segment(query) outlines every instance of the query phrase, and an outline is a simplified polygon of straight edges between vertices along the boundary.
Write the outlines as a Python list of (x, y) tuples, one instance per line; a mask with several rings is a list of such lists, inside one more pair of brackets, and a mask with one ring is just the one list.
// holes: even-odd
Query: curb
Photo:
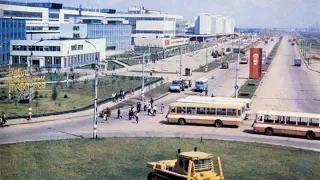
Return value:
[(306, 61), (307, 61), (301, 53), (302, 53), (300, 50), (300, 45), (298, 49), (300, 55), (303, 60), (303, 61), (307, 68), (308, 69), (311, 71), (313, 71), (317, 73), (320, 73), (320, 71), (316, 70), (315, 70), (311, 68), (310, 67)]
[[(45, 122), (50, 122), (54, 121), (65, 120), (79, 118), (91, 117), (93, 115), (78, 115), (80, 116), (76, 116), (62, 119), (56, 119), (55, 116), (50, 116), (54, 119), (45, 120), (33, 121), (27, 121), (27, 120), (17, 123), (8, 123), (10, 122), (9, 120), (7, 124), (6, 125), (6, 126), (10, 126), (26, 124), (33, 124)], [(154, 97), (154, 101), (156, 101), (160, 99), (169, 95), (171, 93), (169, 92), (166, 93), (161, 95), (155, 98)], [(126, 107), (122, 107), (121, 109), (126, 109), (124, 110), (131, 108), (128, 106), (124, 106)]]

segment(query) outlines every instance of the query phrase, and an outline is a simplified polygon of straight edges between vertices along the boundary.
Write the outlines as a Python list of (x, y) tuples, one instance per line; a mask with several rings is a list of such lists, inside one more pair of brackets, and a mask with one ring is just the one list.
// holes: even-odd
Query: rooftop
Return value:
[(64, 7), (62, 3), (51, 3), (47, 2), (43, 3), (35, 3), (29, 2), (31, 3), (24, 2), (6, 1), (0, 0), (0, 4), (10, 5), (19, 6), (37, 7), (42, 8), (56, 9), (60, 9), (77, 10), (78, 12), (79, 8), (81, 8), (82, 11), (96, 12), (112, 14), (116, 12), (116, 10), (114, 9), (109, 9), (91, 8), (82, 8), (80, 4), (80, 7), (69, 7), (65, 6)]
[(195, 157), (201, 159), (208, 158), (212, 158), (212, 154), (207, 153), (203, 152), (199, 152), (192, 151), (190, 152), (184, 152), (180, 153), (180, 155), (188, 158), (193, 158)]

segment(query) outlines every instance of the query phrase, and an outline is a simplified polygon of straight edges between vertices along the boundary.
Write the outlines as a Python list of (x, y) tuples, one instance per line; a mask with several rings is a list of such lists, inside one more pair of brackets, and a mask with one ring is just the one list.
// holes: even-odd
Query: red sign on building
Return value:
[(256, 79), (261, 78), (262, 66), (262, 48), (251, 48), (250, 51), (250, 55), (249, 72), (249, 78), (252, 79)]

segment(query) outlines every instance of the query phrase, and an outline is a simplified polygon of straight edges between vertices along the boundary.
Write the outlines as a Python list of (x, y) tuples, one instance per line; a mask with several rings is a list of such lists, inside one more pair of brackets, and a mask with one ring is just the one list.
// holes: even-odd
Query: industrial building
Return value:
[(133, 7), (128, 9), (128, 12), (124, 13), (107, 14), (106, 17), (109, 19), (115, 18), (119, 18), (127, 20), (132, 27), (132, 37), (144, 37), (148, 36), (157, 37), (155, 36), (162, 37), (170, 37), (183, 36), (185, 33), (185, 21), (183, 21), (183, 17), (181, 16), (164, 13), (160, 12), (161, 11), (148, 10), (143, 7)]
[(21, 19), (14, 19), (0, 18), (0, 65), (8, 64), (10, 61), (10, 40), (22, 40), (26, 39), (26, 21)]
[(103, 38), (99, 39), (65, 39), (43, 40), (11, 40), (11, 60), (13, 65), (27, 65), (31, 60), (33, 66), (43, 68), (55, 68), (59, 69), (62, 68), (75, 67), (93, 63), (94, 63), (97, 58), (99, 62), (105, 59), (106, 40)]
[(185, 45), (189, 43), (189, 38), (175, 38), (167, 37), (169, 38), (160, 37), (156, 38), (148, 37), (136, 37), (135, 40), (135, 46), (146, 46), (157, 47), (164, 48), (164, 49), (178, 46)]

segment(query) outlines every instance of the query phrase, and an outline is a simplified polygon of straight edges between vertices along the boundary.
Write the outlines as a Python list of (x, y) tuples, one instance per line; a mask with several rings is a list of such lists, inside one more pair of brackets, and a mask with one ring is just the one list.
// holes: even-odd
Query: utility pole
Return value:
[(208, 47), (206, 45), (206, 58), (205, 71), (206, 73), (208, 70)]
[(236, 68), (236, 81), (234, 89), (235, 87), (235, 97), (238, 98), (238, 88), (239, 90), (238, 81), (238, 74), (239, 68), (240, 54), (240, 40), (239, 43), (239, 48), (237, 61)]
[(181, 78), (182, 72), (182, 44), (180, 47), (180, 66), (179, 79), (179, 80), (183, 79)]
[(145, 54), (143, 54), (142, 69), (142, 83), (141, 98), (142, 102), (144, 99), (144, 89), (145, 83), (144, 85), (145, 82), (144, 73), (145, 75), (144, 70), (144, 66), (145, 58)]
[(29, 62), (30, 60), (29, 65), (29, 77), (30, 75), (29, 80), (29, 110), (28, 108), (29, 119), (27, 120), (31, 120), (32, 116), (32, 105), (31, 107), (32, 103), (31, 105), (32, 101), (32, 65), (33, 57), (32, 59), (33, 53), (31, 50), (31, 56)]
[(89, 41), (87, 40), (84, 41), (89, 44), (90, 44), (94, 47), (96, 52), (95, 57), (95, 67), (94, 65), (95, 71), (94, 88), (94, 110), (93, 127), (93, 139), (97, 139), (98, 138), (97, 131), (97, 120), (98, 104), (97, 105), (98, 97), (98, 75), (99, 63), (98, 65), (99, 60), (98, 55), (98, 51), (95, 45)]

